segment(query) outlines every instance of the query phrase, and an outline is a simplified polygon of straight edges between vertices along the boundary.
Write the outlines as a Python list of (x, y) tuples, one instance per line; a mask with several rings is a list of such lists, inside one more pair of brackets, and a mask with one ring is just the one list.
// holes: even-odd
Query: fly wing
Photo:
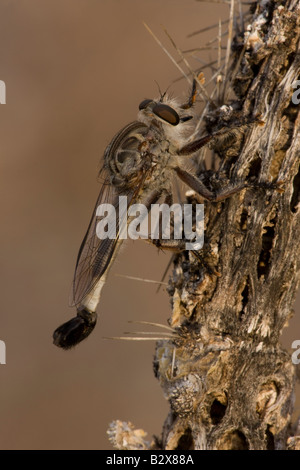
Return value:
[(107, 234), (108, 238), (101, 239), (97, 236), (96, 227), (98, 222), (97, 217), (97, 209), (100, 204), (111, 204), (117, 211), (118, 207), (118, 195), (111, 184), (106, 170), (104, 167), (101, 171), (101, 178), (103, 182), (85, 237), (82, 242), (78, 254), (73, 282), (73, 288), (71, 305), (78, 305), (82, 300), (93, 288), (106, 270), (112, 257), (118, 241), (118, 230), (116, 230), (116, 237), (112, 238), (108, 232)]

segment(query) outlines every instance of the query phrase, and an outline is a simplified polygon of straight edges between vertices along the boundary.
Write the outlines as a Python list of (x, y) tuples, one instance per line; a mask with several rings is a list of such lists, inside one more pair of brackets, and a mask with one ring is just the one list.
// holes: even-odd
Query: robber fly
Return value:
[[(97, 216), (97, 208), (100, 204), (109, 203), (117, 207), (120, 194), (127, 197), (130, 204), (142, 202), (148, 209), (159, 200), (171, 205), (173, 200), (172, 193), (172, 178), (174, 174), (192, 189), (209, 201), (220, 201), (249, 185), (244, 182), (234, 187), (230, 185), (218, 191), (212, 191), (191, 172), (186, 170), (186, 157), (192, 155), (209, 142), (215, 134), (195, 138), (193, 134), (197, 123), (196, 114), (193, 106), (196, 98), (196, 81), (194, 80), (191, 92), (187, 101), (181, 104), (163, 94), (158, 100), (146, 99), (140, 103), (137, 119), (118, 132), (106, 149), (104, 155), (104, 162), (101, 172), (102, 186), (87, 232), (79, 249), (73, 284), (73, 303), (77, 308), (77, 316), (57, 328), (53, 334), (54, 344), (65, 349), (71, 348), (87, 337), (95, 327), (97, 319), (96, 309), (109, 270), (122, 242), (118, 230), (115, 238), (99, 239), (96, 234)], [(159, 248), (183, 251), (185, 246), (184, 240), (155, 239), (150, 241)], [(121, 221), (117, 220), (118, 228)]]

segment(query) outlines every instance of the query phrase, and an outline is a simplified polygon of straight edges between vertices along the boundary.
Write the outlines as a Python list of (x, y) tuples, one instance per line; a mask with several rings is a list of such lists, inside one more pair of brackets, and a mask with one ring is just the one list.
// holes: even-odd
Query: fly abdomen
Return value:
[(75, 346), (83, 340), (88, 337), (93, 330), (96, 324), (97, 320), (97, 316), (96, 312), (90, 312), (84, 309), (77, 311), (77, 316), (73, 318), (67, 322), (63, 324), (56, 329), (53, 334), (53, 342), (55, 345), (64, 349), (69, 349)]

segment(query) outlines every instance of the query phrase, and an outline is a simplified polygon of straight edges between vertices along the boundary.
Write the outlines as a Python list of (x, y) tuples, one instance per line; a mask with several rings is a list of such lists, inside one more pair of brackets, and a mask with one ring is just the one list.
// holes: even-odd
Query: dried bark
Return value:
[[(226, 87), (235, 91), (233, 98), (210, 108), (205, 116), (207, 132), (226, 126), (233, 128), (235, 122), (240, 126), (223, 139), (215, 139), (211, 145), (222, 161), (215, 176), (199, 167), (199, 176), (213, 188), (225, 183), (229, 185), (241, 180), (256, 181), (284, 181), (284, 192), (260, 188), (244, 190), (220, 203), (205, 202), (205, 244), (203, 252), (204, 265), (188, 251), (177, 256), (169, 287), (172, 304), (170, 324), (177, 331), (173, 341), (161, 341), (157, 344), (154, 363), (156, 375), (170, 404), (170, 412), (165, 422), (162, 435), (150, 448), (172, 449), (275, 449), (300, 448), (300, 437), (293, 436), (291, 421), (294, 399), (295, 369), (290, 356), (279, 343), (282, 330), (293, 313), (293, 306), (300, 278), (300, 123), (299, 106), (292, 102), (293, 82), (300, 78), (300, 3), (295, 0), (280, 1), (262, 0), (256, 4), (251, 21), (244, 32), (237, 33), (232, 44), (232, 63), (226, 78)], [(201, 202), (198, 196), (190, 194), (190, 200)], [(256, 117), (257, 123), (249, 124), (249, 117)], [(261, 119), (264, 126), (257, 125)]]
[[(292, 314), (300, 273), (300, 214), (299, 207), (300, 163), (299, 106), (292, 103), (293, 83), (300, 75), (299, 37), (300, 33), (300, 4), (295, 1), (262, 1), (257, 4), (251, 23), (244, 35), (236, 36), (233, 45), (233, 63), (227, 79), (237, 95), (230, 104), (231, 108), (211, 110), (206, 117), (206, 127), (209, 132), (227, 118), (230, 124), (247, 116), (259, 116), (265, 123), (263, 127), (257, 125), (241, 127), (226, 141), (212, 143), (221, 158), (220, 170), (214, 180), (217, 186), (219, 176), (228, 177), (228, 183), (253, 177), (260, 181), (284, 181), (284, 193), (260, 189), (245, 190), (221, 203), (205, 203), (205, 250), (207, 262), (219, 272), (221, 276), (213, 276), (190, 254), (185, 253), (177, 257), (169, 291), (172, 297), (173, 314), (170, 322), (176, 329), (178, 337), (173, 343), (162, 342), (157, 345), (155, 363), (156, 374), (172, 409), (164, 424), (161, 445), (162, 449), (285, 449), (291, 432), (290, 425), (294, 399), (295, 369), (290, 356), (279, 344), (281, 332)], [(214, 184), (213, 180), (202, 173), (209, 184)], [(235, 65), (239, 60), (239, 69), (234, 77)]]

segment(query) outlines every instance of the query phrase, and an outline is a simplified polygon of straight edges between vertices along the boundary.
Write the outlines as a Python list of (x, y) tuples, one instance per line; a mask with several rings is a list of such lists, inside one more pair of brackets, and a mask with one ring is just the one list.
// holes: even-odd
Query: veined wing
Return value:
[(118, 207), (118, 195), (110, 182), (109, 177), (105, 168), (101, 169), (101, 177), (103, 181), (101, 189), (85, 236), (81, 244), (77, 258), (73, 283), (73, 288), (71, 305), (78, 305), (82, 300), (94, 287), (106, 270), (113, 255), (117, 242), (118, 234), (116, 229), (116, 238), (109, 238), (101, 239), (97, 237), (96, 228), (98, 222), (96, 213), (97, 209), (100, 204), (111, 204), (117, 211)]
[[(97, 208), (102, 203), (109, 203), (117, 205), (115, 202), (117, 197), (116, 191), (110, 183), (106, 170), (103, 168), (102, 173), (105, 177), (88, 229), (80, 248), (77, 260), (73, 284), (73, 298), (72, 304), (79, 305), (88, 294), (89, 294), (106, 271), (113, 256), (118, 240), (116, 239), (104, 239), (98, 238), (96, 231), (97, 219)], [(91, 311), (83, 305), (81, 305), (75, 317), (61, 325), (53, 332), (53, 341), (55, 345), (64, 349), (68, 349), (74, 346), (86, 338), (93, 330), (97, 321), (97, 315), (95, 311)]]

